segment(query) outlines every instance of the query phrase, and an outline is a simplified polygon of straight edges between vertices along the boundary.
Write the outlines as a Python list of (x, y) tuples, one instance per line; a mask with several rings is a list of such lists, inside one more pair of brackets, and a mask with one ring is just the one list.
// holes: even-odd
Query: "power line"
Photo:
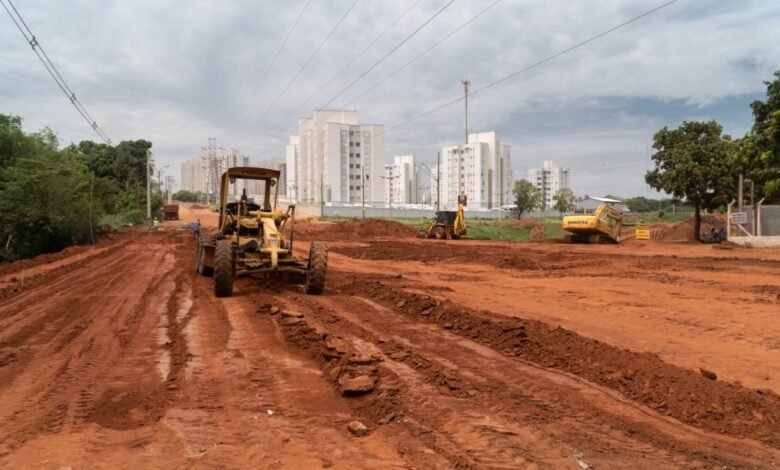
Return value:
[(501, 1), (502, 0), (496, 0), (490, 4), (476, 15), (472, 17), (468, 20), (452, 31), (440, 40), (419, 54), (387, 76), (359, 95), (352, 100), (353, 103), (377, 88), (388, 80), (396, 75), (410, 65), (415, 62), (434, 49), (449, 39), (461, 30), (480, 17)]
[(16, 16), (9, 9), (4, 0), (0, 0), (0, 2), (9, 16), (48, 72), (65, 95), (88, 124), (109, 146), (111, 142), (107, 135), (87, 111), (86, 109), (69, 86), (48, 56), (40, 43), (32, 32), (11, 0), (7, 0)]
[(426, 26), (453, 4), (455, 0), (450, 0), (433, 15), (403, 40), (393, 48), (346, 87), (325, 104), (321, 108), (325, 108), (328, 106), (341, 96), (347, 91), (378, 66), (391, 55), (413, 37)]
[(333, 28), (319, 45), (308, 59), (282, 90), (263, 112), (258, 120), (262, 118), (278, 101), (287, 91), (309, 65), (335, 32), (344, 21), (360, 0), (355, 0)]
[[(406, 37), (381, 58), (365, 71), (361, 75), (324, 105), (320, 108), (325, 108), (357, 83), (403, 45), (407, 42), (451, 5), (456, 0), (451, 0), (438, 10), (414, 31)], [(288, 135), (300, 126), (296, 125), (287, 132)], [(275, 139), (283, 142), (286, 137), (279, 137)], [(261, 153), (261, 156), (266, 154), (270, 146)], [(335, 111), (328, 115), (329, 116), (335, 113)]]
[(314, 97), (326, 88), (337, 78), (351, 65), (357, 61), (361, 57), (375, 44), (397, 24), (413, 10), (422, 0), (417, 0), (414, 4), (403, 13), (367, 46), (347, 63), (335, 74), (329, 79), (317, 90), (302, 101), (302, 105), (296, 108), (300, 109)]
[[(679, 0), (671, 0), (657, 7), (647, 11), (607, 30), (590, 37), (567, 48), (506, 76), (472, 92), (472, 97), (531, 70), (590, 43), (606, 35), (622, 28), (656, 12), (677, 2)], [(377, 135), (384, 134), (409, 124), (420, 119), (457, 103), (464, 99), (461, 95), (460, 96), (399, 124), (386, 129)]]
[[(240, 113), (243, 116), (247, 106), (253, 97), (263, 80), (274, 64), (277, 59), (279, 54), (286, 44), (294, 30), (295, 30), (300, 20), (312, 1), (311, 0), (307, 0), (304, 6), (299, 13), (291, 27), (286, 34), (279, 47), (274, 54), (270, 62), (266, 66), (256, 85), (250, 94), (246, 99)], [(280, 0), (280, 6), (283, 1)]]

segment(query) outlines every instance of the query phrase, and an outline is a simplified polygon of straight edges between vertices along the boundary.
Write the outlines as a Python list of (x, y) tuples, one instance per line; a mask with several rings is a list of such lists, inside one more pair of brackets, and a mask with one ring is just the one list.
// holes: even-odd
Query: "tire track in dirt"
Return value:
[(346, 431), (349, 414), (343, 400), (324, 384), (320, 371), (312, 366), (306, 358), (288, 349), (273, 322), (258, 319), (252, 307), (239, 296), (226, 299), (215, 299), (211, 279), (193, 277), (193, 300), (190, 319), (183, 331), (192, 355), (184, 375), (187, 379), (179, 395), (178, 403), (167, 412), (163, 422), (177, 434), (184, 443), (187, 464), (241, 468), (258, 464), (296, 467), (329, 466), (338, 461), (349, 461), (361, 466), (403, 467), (405, 462), (380, 439), (354, 440)]
[(773, 447), (780, 447), (780, 397), (767, 390), (752, 390), (733, 384), (709, 380), (700, 374), (665, 363), (652, 354), (631, 352), (580, 336), (573, 332), (536, 321), (498, 316), (486, 311), (477, 312), (451, 302), (438, 300), (431, 296), (405, 291), (409, 286), (398, 280), (375, 281), (369, 282), (356, 279), (343, 287), (351, 293), (366, 295), (407, 316), (423, 322), (436, 324), (506, 354), (523, 358), (547, 367), (564, 370), (618, 391), (630, 398), (647, 404), (659, 411), (704, 429), (762, 440)]
[[(107, 409), (114, 415), (137, 414), (132, 419), (143, 422), (154, 413), (144, 414), (122, 391), (128, 366), (147, 368), (149, 338), (139, 330), (155, 318), (144, 314), (150, 302), (161, 301), (171, 294), (171, 286), (161, 281), (173, 275), (174, 259), (171, 250), (149, 251), (148, 243), (126, 243), (112, 258), (90, 258), (73, 266), (66, 278), (58, 278), (53, 284), (58, 295), (50, 295), (50, 290), (32, 289), (3, 304), (3, 317), (15, 326), (0, 332), (0, 342), (20, 346), (20, 360), (11, 374), (4, 366), (0, 372), (6, 380), (0, 392), (0, 415), (7, 425), (0, 436), (0, 456), (6, 456), (29, 440), (64, 432), (79, 432), (95, 421), (110, 427), (122, 427), (104, 416)], [(129, 315), (138, 326), (129, 331), (126, 320)], [(139, 295), (138, 282), (148, 283), (143, 294)], [(128, 274), (127, 267), (138, 267), (136, 272)], [(152, 394), (159, 388), (152, 382)], [(158, 263), (147, 263), (149, 257)]]
[[(403, 382), (399, 395), (404, 425), (414, 422), (413, 428), (429, 447), (444, 455), (454, 464), (505, 466), (528, 465), (531, 461), (560, 467), (562, 455), (582, 461), (592, 453), (596, 462), (611, 465), (655, 461), (656, 467), (694, 465), (704, 460), (731, 465), (756, 465), (777, 454), (760, 447), (705, 434), (693, 428), (681, 433), (680, 425), (600, 387), (584, 383), (581, 379), (521, 363), (500, 353), (432, 326), (417, 324), (368, 300), (332, 294), (319, 298), (291, 296), (277, 300), (295, 311), (305, 311), (305, 323), (316, 332), (330, 332), (359, 345), (360, 349), (375, 348), (383, 357), (382, 367), (394, 372), (381, 378), (392, 389), (397, 382)], [(288, 339), (302, 347), (311, 349), (302, 338), (317, 342), (319, 335), (310, 331), (292, 332)], [(744, 457), (742, 447), (747, 447), (753, 457)], [(506, 375), (506, 370), (515, 370), (517, 374)], [(323, 364), (326, 373), (333, 364)]]

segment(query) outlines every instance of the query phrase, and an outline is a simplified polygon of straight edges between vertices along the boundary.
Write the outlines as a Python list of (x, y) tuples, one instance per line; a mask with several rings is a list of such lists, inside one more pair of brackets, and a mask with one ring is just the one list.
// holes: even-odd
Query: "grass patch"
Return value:
[(498, 225), (495, 223), (480, 223), (478, 224), (467, 224), (467, 237), (472, 239), (487, 240), (491, 240), (512, 241), (516, 242), (533, 240), (529, 229), (520, 229), (505, 225)]
[(131, 211), (120, 212), (120, 213), (104, 215), (99, 221), (99, 225), (108, 225), (114, 228), (131, 225), (143, 225), (146, 221), (146, 215), (144, 211), (140, 210), (129, 210)]

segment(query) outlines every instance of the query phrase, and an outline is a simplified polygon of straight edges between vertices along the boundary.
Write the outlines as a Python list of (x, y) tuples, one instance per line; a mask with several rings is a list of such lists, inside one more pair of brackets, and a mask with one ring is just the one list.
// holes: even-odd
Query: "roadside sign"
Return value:
[(638, 225), (635, 229), (635, 239), (640, 240), (649, 240), (650, 238), (650, 231), (648, 226), (646, 225)]
[(730, 214), (730, 223), (735, 224), (746, 224), (747, 222), (747, 213), (745, 212), (736, 212)]

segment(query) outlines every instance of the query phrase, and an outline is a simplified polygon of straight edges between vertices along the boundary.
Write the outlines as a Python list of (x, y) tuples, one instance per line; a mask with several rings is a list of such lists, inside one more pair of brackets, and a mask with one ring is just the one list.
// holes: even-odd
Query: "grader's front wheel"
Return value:
[(228, 240), (219, 240), (216, 246), (214, 264), (214, 279), (215, 293), (217, 297), (228, 297), (232, 295), (234, 277), (232, 245)]
[(313, 294), (317, 295), (322, 293), (324, 289), (327, 269), (327, 245), (322, 242), (312, 242), (309, 254), (309, 259), (307, 276), (305, 290), (307, 294)]

